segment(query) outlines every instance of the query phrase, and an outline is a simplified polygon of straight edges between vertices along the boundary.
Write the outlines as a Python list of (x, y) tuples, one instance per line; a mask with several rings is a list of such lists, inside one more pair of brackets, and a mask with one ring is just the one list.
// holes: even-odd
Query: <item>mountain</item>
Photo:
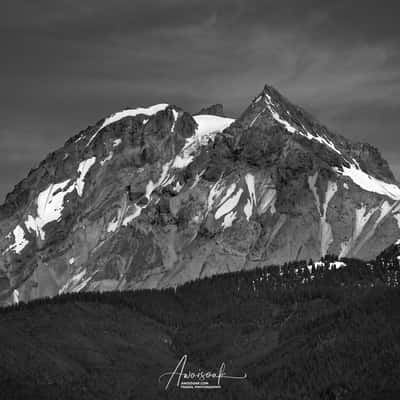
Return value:
[(3, 304), (69, 292), (118, 290), (172, 287), (191, 280), (226, 272), (250, 269), (302, 259), (317, 259), (328, 254), (366, 259), (373, 258), (400, 239), (400, 189), (387, 163), (375, 148), (367, 144), (354, 143), (331, 132), (302, 109), (292, 104), (272, 87), (266, 86), (237, 120), (224, 116), (222, 106), (216, 104), (193, 115), (174, 105), (161, 104), (146, 108), (126, 109), (107, 117), (68, 140), (62, 148), (50, 154), (16, 186), (0, 209), (0, 299)]

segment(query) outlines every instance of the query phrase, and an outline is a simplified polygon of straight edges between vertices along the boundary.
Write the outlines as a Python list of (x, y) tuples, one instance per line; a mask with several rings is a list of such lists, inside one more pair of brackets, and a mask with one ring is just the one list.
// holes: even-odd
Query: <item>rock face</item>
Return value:
[(400, 238), (400, 190), (387, 163), (371, 145), (353, 143), (343, 137), (331, 133), (306, 112), (290, 103), (273, 88), (267, 86), (237, 120), (220, 116), (222, 107), (207, 109), (194, 116), (175, 106), (164, 104), (143, 108), (123, 110), (101, 121), (68, 140), (62, 148), (52, 153), (9, 194), (0, 210), (0, 291), (2, 304), (54, 295), (62, 292), (167, 287), (210, 275), (299, 259), (317, 259), (327, 253), (366, 259), (373, 258)]

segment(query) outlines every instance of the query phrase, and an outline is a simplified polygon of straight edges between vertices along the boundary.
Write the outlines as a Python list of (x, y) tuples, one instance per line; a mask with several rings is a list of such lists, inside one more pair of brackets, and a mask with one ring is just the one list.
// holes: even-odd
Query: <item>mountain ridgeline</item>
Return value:
[(333, 133), (300, 108), (292, 104), (269, 85), (265, 87), (238, 119), (225, 117), (221, 104), (206, 108), (194, 116), (174, 105), (160, 104), (150, 107), (123, 110), (104, 119), (69, 139), (62, 148), (50, 154), (17, 185), (0, 208), (0, 298), (3, 305), (71, 292), (122, 290), (175, 287), (189, 281), (222, 273), (255, 269), (296, 260), (317, 260), (329, 254), (366, 260), (374, 259), (383, 251), (389, 252), (394, 261), (398, 260), (400, 237), (400, 189), (387, 163), (375, 148), (367, 144), (354, 143)]

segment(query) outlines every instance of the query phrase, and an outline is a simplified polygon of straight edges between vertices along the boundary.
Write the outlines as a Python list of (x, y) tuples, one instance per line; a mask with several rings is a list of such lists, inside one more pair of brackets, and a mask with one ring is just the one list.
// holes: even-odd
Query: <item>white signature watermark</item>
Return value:
[(247, 378), (247, 374), (245, 373), (241, 376), (231, 376), (226, 374), (226, 367), (224, 362), (222, 362), (219, 369), (215, 371), (198, 370), (194, 371), (186, 370), (186, 365), (188, 357), (185, 354), (180, 360), (173, 371), (167, 372), (160, 375), (159, 380), (160, 383), (168, 377), (169, 378), (165, 386), (166, 391), (176, 379), (176, 386), (182, 389), (221, 389), (221, 380), (243, 380)]

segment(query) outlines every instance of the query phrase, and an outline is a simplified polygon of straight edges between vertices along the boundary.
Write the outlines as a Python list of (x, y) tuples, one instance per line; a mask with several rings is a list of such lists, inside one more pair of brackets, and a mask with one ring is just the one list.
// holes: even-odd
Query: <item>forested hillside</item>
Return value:
[[(15, 399), (294, 399), (398, 399), (400, 394), (400, 291), (397, 284), (399, 268), (397, 258), (380, 258), (377, 262), (366, 263), (349, 259), (341, 261), (347, 265), (341, 267), (328, 257), (323, 263), (297, 262), (282, 266), (224, 275), (187, 284), (175, 290), (70, 294), (2, 309), (0, 316), (0, 398)], [(171, 388), (166, 392), (164, 382), (157, 381), (161, 374), (174, 369), (178, 361), (184, 354), (188, 355), (190, 369), (218, 369), (221, 362), (225, 362), (228, 375), (241, 375), (244, 371), (248, 377), (245, 381), (223, 381), (221, 389), (206, 391)]]

